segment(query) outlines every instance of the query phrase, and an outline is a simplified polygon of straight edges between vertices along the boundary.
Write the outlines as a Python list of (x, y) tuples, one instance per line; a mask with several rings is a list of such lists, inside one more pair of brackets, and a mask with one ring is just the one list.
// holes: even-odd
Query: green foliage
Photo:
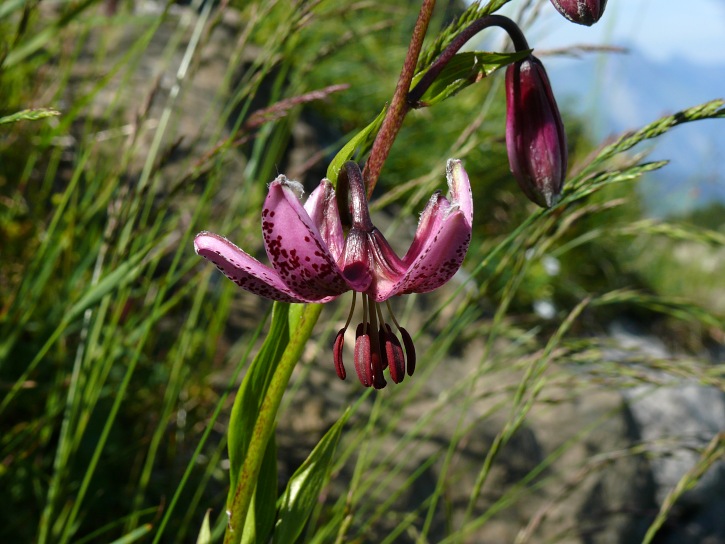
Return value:
[(305, 527), (313, 509), (317, 504), (319, 495), (328, 476), (339, 439), (350, 412), (346, 411), (320, 440), (309, 456), (288, 481), (284, 494), (280, 498), (278, 513), (278, 520), (275, 526), (273, 541), (277, 543), (295, 542)]
[(200, 531), (195, 544), (211, 544), (212, 540), (211, 530), (210, 526), (209, 517), (209, 512), (208, 510), (204, 517)]
[[(465, 88), (477, 82), (483, 77), (489, 76), (495, 71), (527, 56), (529, 51), (507, 54), (470, 51), (457, 54), (447, 65), (421, 98), (421, 102), (427, 105), (432, 106), (452, 97)], [(413, 78), (413, 86), (417, 83), (417, 79)]]

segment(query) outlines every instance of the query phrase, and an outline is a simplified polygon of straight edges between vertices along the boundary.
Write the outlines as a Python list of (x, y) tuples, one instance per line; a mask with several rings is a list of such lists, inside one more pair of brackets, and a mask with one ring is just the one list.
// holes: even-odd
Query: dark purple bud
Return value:
[(601, 18), (606, 6), (607, 0), (551, 0), (556, 9), (569, 20), (575, 23), (587, 26), (591, 26)]
[(553, 95), (548, 77), (542, 64), (535, 56), (532, 55), (508, 66), (506, 74), (506, 93), (507, 105), (506, 128), (506, 139), (510, 168), (523, 192), (530, 200), (543, 207), (551, 207), (559, 200), (567, 167), (567, 148), (565, 131), (557, 105)]
[(342, 354), (344, 342), (344, 336), (346, 329), (342, 328), (337, 334), (334, 342), (333, 349), (333, 358), (337, 375), (340, 379), (345, 380), (346, 376), (346, 372), (344, 367)]

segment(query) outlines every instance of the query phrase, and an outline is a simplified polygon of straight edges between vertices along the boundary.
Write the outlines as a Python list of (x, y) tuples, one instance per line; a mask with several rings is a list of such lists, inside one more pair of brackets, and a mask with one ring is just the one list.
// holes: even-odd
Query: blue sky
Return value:
[[(679, 56), (697, 64), (725, 63), (725, 0), (609, 0), (603, 18), (591, 28), (573, 24), (561, 25), (556, 19), (562, 17), (550, 5), (544, 5), (541, 17), (535, 27), (531, 29), (531, 40), (539, 48), (551, 48), (578, 43), (617, 44), (625, 42), (634, 45), (651, 60), (660, 61)], [(512, 2), (514, 9), (520, 2)]]

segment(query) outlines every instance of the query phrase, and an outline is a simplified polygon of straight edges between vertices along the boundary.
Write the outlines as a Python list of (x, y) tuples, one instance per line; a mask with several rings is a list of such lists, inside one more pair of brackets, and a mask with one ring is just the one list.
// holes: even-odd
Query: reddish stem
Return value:
[(410, 108), (407, 102), (407, 97), (425, 36), (435, 4), (435, 0), (424, 0), (413, 33), (410, 44), (393, 97), (381, 127), (373, 144), (369, 158), (363, 171), (363, 175), (366, 182), (368, 197), (372, 195), (373, 190), (378, 180), (381, 170), (404, 119)]

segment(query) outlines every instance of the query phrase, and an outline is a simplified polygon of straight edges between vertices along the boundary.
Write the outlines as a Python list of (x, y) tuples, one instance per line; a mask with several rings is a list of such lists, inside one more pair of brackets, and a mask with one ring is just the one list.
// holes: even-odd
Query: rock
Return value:
[[(716, 434), (725, 431), (725, 393), (717, 388), (703, 385), (691, 379), (678, 379), (671, 374), (646, 368), (644, 372), (651, 377), (653, 383), (623, 390), (639, 433), (651, 452), (650, 464), (655, 485), (655, 496), (658, 506), (662, 504), (667, 495), (690, 469), (694, 467), (700, 457), (699, 453)], [(725, 543), (725, 460), (717, 463), (706, 472), (694, 488), (687, 491), (680, 497), (659, 536), (666, 543)], [(657, 359), (672, 361), (673, 356), (659, 339), (644, 334), (631, 324), (620, 322), (612, 325), (612, 335), (621, 347), (627, 349), (629, 357), (645, 355)], [(628, 357), (621, 352), (618, 357)]]

